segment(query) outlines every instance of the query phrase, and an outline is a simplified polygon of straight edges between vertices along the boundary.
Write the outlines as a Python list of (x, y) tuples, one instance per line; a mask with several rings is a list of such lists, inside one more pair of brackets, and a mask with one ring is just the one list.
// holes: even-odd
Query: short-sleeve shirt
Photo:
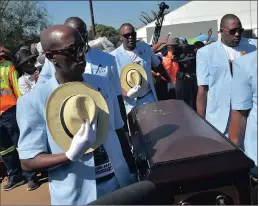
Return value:
[[(55, 142), (48, 129), (46, 124), (45, 107), (48, 98), (51, 94), (59, 85), (54, 75), (50, 80), (39, 86), (19, 99), (17, 105), (17, 120), (20, 130), (20, 134), (18, 146), (20, 159), (30, 159), (42, 153), (54, 154), (65, 153)], [(95, 200), (97, 196), (96, 191), (96, 180), (95, 167), (93, 153), (90, 153), (80, 158), (78, 161), (64, 165), (49, 171), (49, 186), (51, 198), (51, 204), (56, 205), (60, 204), (65, 205), (69, 205), (73, 204), (80, 205), (84, 205)], [(117, 98), (111, 90), (111, 86), (109, 82), (106, 78), (88, 74), (84, 74), (84, 81), (96, 88), (102, 94), (106, 101), (108, 106), (110, 119), (108, 136), (104, 144), (104, 146), (115, 171), (115, 174), (121, 186), (124, 186), (131, 182), (130, 174), (121, 150), (120, 143), (114, 129), (121, 126), (115, 120), (115, 115), (114, 103)], [(119, 181), (119, 174), (125, 182)], [(119, 111), (119, 108), (115, 109)]]
[[(257, 133), (258, 127), (257, 122), (258, 122), (257, 118), (257, 114), (258, 84), (257, 86), (258, 75), (257, 52), (253, 52), (242, 57), (233, 62), (233, 76), (231, 88), (232, 88), (231, 98), (232, 110), (250, 110), (249, 116), (248, 116), (246, 128), (245, 132), (244, 145), (244, 150), (248, 157), (252, 159), (258, 167), (257, 158), (257, 146), (258, 138)], [(257, 175), (258, 172), (256, 167), (253, 171)]]

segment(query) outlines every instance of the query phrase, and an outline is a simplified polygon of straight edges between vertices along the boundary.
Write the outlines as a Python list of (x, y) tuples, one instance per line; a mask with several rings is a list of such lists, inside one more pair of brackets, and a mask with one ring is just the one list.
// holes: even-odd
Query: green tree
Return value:
[(50, 25), (48, 18), (47, 10), (43, 4), (37, 1), (29, 1), (25, 0), (17, 1), (1, 1), (0, 8), (0, 23), (1, 27), (0, 32), (0, 44), (2, 44), (7, 48), (14, 54), (23, 44), (30, 43), (35, 40), (39, 41), (39, 35), (42, 30)]
[[(140, 21), (145, 25), (146, 25), (156, 20), (157, 18), (157, 13), (155, 11), (151, 10), (151, 15), (146, 14), (148, 13), (142, 12), (141, 15)], [(169, 11), (165, 11), (164, 15), (165, 13), (165, 15), (169, 13)]]
[[(115, 45), (117, 44), (120, 39), (119, 38), (119, 31), (114, 28), (113, 27), (100, 24), (95, 24), (96, 36), (95, 38), (102, 37), (106, 37)], [(90, 29), (88, 31), (88, 41), (93, 40), (92, 27), (90, 27)]]

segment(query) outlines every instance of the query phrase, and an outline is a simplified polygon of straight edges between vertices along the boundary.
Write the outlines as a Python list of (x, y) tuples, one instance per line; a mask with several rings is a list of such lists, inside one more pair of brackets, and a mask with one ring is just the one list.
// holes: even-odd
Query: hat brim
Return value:
[[(70, 82), (60, 86), (52, 93), (48, 99), (46, 106), (46, 118), (47, 126), (52, 137), (58, 146), (65, 152), (69, 150), (72, 140), (72, 139), (65, 131), (63, 127), (61, 122), (60, 115), (61, 107), (64, 101), (69, 97), (73, 95), (86, 95), (91, 96), (98, 108), (97, 132), (96, 137), (96, 142), (93, 148), (88, 149), (84, 154), (92, 152), (103, 144), (108, 135), (109, 123), (109, 112), (108, 107), (104, 98), (98, 91), (89, 85), (85, 83), (77, 82)], [(81, 125), (75, 125), (77, 128), (76, 132), (79, 130)]]
[(36, 54), (29, 56), (25, 59), (22, 61), (18, 63), (20, 64), (17, 64), (16, 68), (17, 68), (29, 60), (35, 58), (37, 58), (38, 55)]
[(143, 67), (138, 64), (134, 63), (133, 63), (124, 67), (121, 72), (120, 77), (121, 84), (122, 88), (125, 92), (129, 92), (128, 91), (133, 88), (131, 87), (130, 87), (126, 80), (127, 73), (131, 70), (136, 70), (140, 73), (142, 77), (141, 85), (141, 90), (145, 91), (148, 87), (147, 75)]

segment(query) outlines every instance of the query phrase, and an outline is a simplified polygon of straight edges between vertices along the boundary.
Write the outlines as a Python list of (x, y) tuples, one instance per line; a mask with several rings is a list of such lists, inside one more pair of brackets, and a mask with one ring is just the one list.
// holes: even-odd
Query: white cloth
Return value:
[(88, 45), (92, 47), (93, 48), (106, 52), (110, 53), (111, 52), (115, 49), (114, 45), (105, 37), (100, 37), (96, 39), (89, 42), (88, 41)]
[(224, 49), (225, 49), (226, 54), (228, 58), (228, 60), (232, 62), (232, 61), (241, 56), (241, 52), (239, 51), (239, 47), (230, 47), (224, 44), (222, 44)]
[(36, 83), (34, 79), (34, 76), (26, 73), (23, 73), (25, 74), (21, 76), (18, 80), (18, 84), (21, 94), (23, 95), (28, 92), (32, 90), (34, 87)]

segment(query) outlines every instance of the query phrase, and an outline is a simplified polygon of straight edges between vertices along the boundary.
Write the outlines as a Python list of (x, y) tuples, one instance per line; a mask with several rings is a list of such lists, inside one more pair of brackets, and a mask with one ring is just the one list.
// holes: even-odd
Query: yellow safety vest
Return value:
[(15, 106), (18, 98), (21, 96), (21, 93), (18, 86), (18, 73), (15, 69), (14, 65), (9, 61), (3, 60), (4, 59), (0, 60), (0, 115), (13, 106)]

